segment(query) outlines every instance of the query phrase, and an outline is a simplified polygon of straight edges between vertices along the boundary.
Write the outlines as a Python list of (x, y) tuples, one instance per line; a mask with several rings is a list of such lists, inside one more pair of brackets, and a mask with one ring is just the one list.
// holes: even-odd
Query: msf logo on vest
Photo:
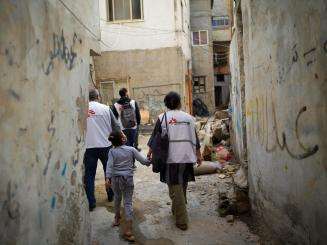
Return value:
[(88, 117), (94, 116), (95, 115), (95, 111), (91, 110), (88, 110)]
[(177, 122), (176, 118), (172, 117), (169, 121), (168, 124), (171, 125), (176, 125), (177, 123)]

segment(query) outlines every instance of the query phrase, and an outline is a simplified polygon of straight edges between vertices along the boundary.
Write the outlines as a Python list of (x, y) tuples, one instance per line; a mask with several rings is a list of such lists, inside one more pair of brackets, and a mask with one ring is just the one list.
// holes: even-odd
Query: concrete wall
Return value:
[(232, 39), (230, 46), (230, 66), (231, 74), (230, 105), (232, 112), (232, 125), (231, 129), (233, 150), (236, 157), (242, 164), (246, 166), (247, 154), (246, 124), (245, 101), (245, 85), (244, 62), (243, 39), (243, 33), (242, 16), (241, 7), (239, 3), (235, 9), (234, 18), (235, 22), (233, 34)]
[(1, 164), (0, 179), (0, 244), (90, 244), (90, 231), (88, 207), (82, 181), (82, 166), (88, 94), (90, 49), (99, 50), (98, 39), (100, 35), (97, 1), (60, 1), (54, 0), (40, 1), (36, 0), (16, 1), (0, 1), (0, 146), (0, 160)]
[(185, 74), (187, 74), (187, 62), (180, 48), (172, 47), (153, 50), (137, 50), (121, 51), (103, 52), (101, 56), (95, 58), (96, 79), (98, 83), (109, 81), (114, 81), (113, 89), (115, 93), (108, 97), (118, 97), (118, 92), (120, 88), (125, 87), (129, 89), (131, 97), (139, 102), (143, 115), (143, 123), (152, 123), (164, 109), (163, 97), (170, 91), (176, 91), (180, 93), (183, 99), (183, 108), (189, 108), (188, 101), (187, 91), (185, 80)]
[[(142, 49), (156, 49), (168, 47), (182, 47), (183, 52), (186, 59), (191, 59), (191, 54), (189, 34), (190, 19), (189, 0), (143, 0), (143, 6), (144, 20), (131, 22), (107, 22), (107, 0), (100, 0), (101, 29), (103, 42), (101, 45), (103, 51), (131, 50)], [(183, 6), (183, 14), (181, 10), (181, 3)]]
[[(230, 24), (233, 18), (232, 13), (232, 0), (214, 0), (213, 4), (212, 15), (213, 17), (217, 16), (229, 16)], [(223, 29), (219, 28), (214, 28), (213, 31), (213, 41), (230, 41), (231, 39), (231, 24), (229, 25), (229, 26)]]
[(242, 9), (244, 32), (245, 84), (246, 119), (248, 146), (250, 191), (252, 204), (256, 214), (263, 218), (267, 225), (284, 244), (326, 244), (327, 240), (327, 187), (327, 123), (327, 89), (326, 85), (327, 75), (326, 65), (327, 61), (327, 3), (323, 0), (304, 1), (290, 0), (262, 1), (242, 1)]
[(192, 46), (192, 76), (206, 76), (206, 93), (193, 93), (193, 98), (200, 98), (207, 106), (210, 112), (213, 112), (215, 107), (214, 92), (214, 78), (213, 57), (212, 34), (211, 7), (211, 0), (190, 0), (191, 22), (191, 31), (208, 30), (208, 44), (199, 46)]

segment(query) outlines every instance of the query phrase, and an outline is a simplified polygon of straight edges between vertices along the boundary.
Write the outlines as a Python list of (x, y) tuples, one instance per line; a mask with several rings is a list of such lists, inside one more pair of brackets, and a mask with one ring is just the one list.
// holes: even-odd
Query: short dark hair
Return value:
[(115, 147), (123, 145), (124, 143), (122, 132), (118, 132), (120, 131), (116, 132), (112, 132), (109, 137), (109, 139)]
[(89, 91), (89, 101), (93, 101), (99, 99), (99, 93), (97, 89), (93, 88), (92, 87)]
[(181, 99), (180, 95), (176, 92), (172, 92), (174, 91), (170, 92), (165, 96), (164, 101), (166, 107), (171, 110), (178, 109), (180, 107), (181, 103)]
[(126, 88), (121, 88), (119, 91), (119, 95), (122, 97), (126, 97), (126, 95), (128, 91)]

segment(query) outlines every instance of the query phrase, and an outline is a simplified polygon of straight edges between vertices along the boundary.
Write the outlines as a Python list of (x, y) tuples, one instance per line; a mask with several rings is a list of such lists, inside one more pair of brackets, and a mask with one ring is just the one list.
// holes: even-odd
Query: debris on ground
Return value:
[(227, 178), (226, 177), (226, 175), (224, 174), (220, 174), (217, 176), (221, 179)]
[(229, 117), (228, 112), (227, 110), (219, 110), (221, 111), (216, 111), (214, 115), (215, 119), (227, 119)]
[(218, 173), (216, 172), (223, 169), (223, 165), (220, 163), (216, 161), (216, 162), (207, 161), (203, 161), (201, 165), (202, 166), (196, 166), (194, 169), (194, 173), (196, 176), (200, 175), (209, 174)]
[(218, 161), (223, 162), (231, 160), (232, 158), (230, 151), (225, 147), (221, 145), (216, 148), (215, 149), (216, 156), (217, 160), (220, 160)]
[(197, 122), (196, 125), (200, 142), (201, 142), (201, 152), (204, 160), (202, 166), (195, 168), (195, 175), (203, 175), (217, 173), (218, 203), (218, 212), (221, 217), (226, 217), (227, 222), (232, 223), (234, 222), (234, 217), (246, 213), (250, 211), (250, 207), (248, 195), (248, 191), (247, 170), (242, 167), (234, 158), (230, 140), (230, 135), (229, 131), (230, 119), (229, 114), (227, 110), (221, 110), (215, 112), (213, 116), (204, 118), (197, 118)]
[(242, 167), (240, 168), (239, 168), (233, 177), (234, 182), (236, 186), (242, 189), (246, 189), (248, 187), (248, 183), (246, 173), (245, 175), (245, 171)]

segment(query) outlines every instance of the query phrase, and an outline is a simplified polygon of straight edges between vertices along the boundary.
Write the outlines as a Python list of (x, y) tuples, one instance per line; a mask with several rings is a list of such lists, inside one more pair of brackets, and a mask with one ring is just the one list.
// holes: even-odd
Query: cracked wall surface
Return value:
[(98, 40), (100, 36), (98, 6), (97, 1), (41, 0), (15, 1), (4, 0), (0, 2), (0, 143), (0, 160), (1, 164), (0, 179), (0, 244), (88, 244), (90, 239), (90, 230), (88, 208), (82, 180), (85, 127), (88, 98), (88, 92), (90, 49), (99, 50)]
[(243, 28), (244, 63), (245, 79), (245, 106), (250, 192), (253, 209), (284, 244), (324, 244), (327, 240), (325, 229), (327, 225), (327, 167), (326, 163), (327, 135), (326, 117), (327, 113), (326, 85), (327, 37), (327, 9), (326, 1), (321, 0), (307, 1), (284, 0), (268, 1), (241, 1)]

